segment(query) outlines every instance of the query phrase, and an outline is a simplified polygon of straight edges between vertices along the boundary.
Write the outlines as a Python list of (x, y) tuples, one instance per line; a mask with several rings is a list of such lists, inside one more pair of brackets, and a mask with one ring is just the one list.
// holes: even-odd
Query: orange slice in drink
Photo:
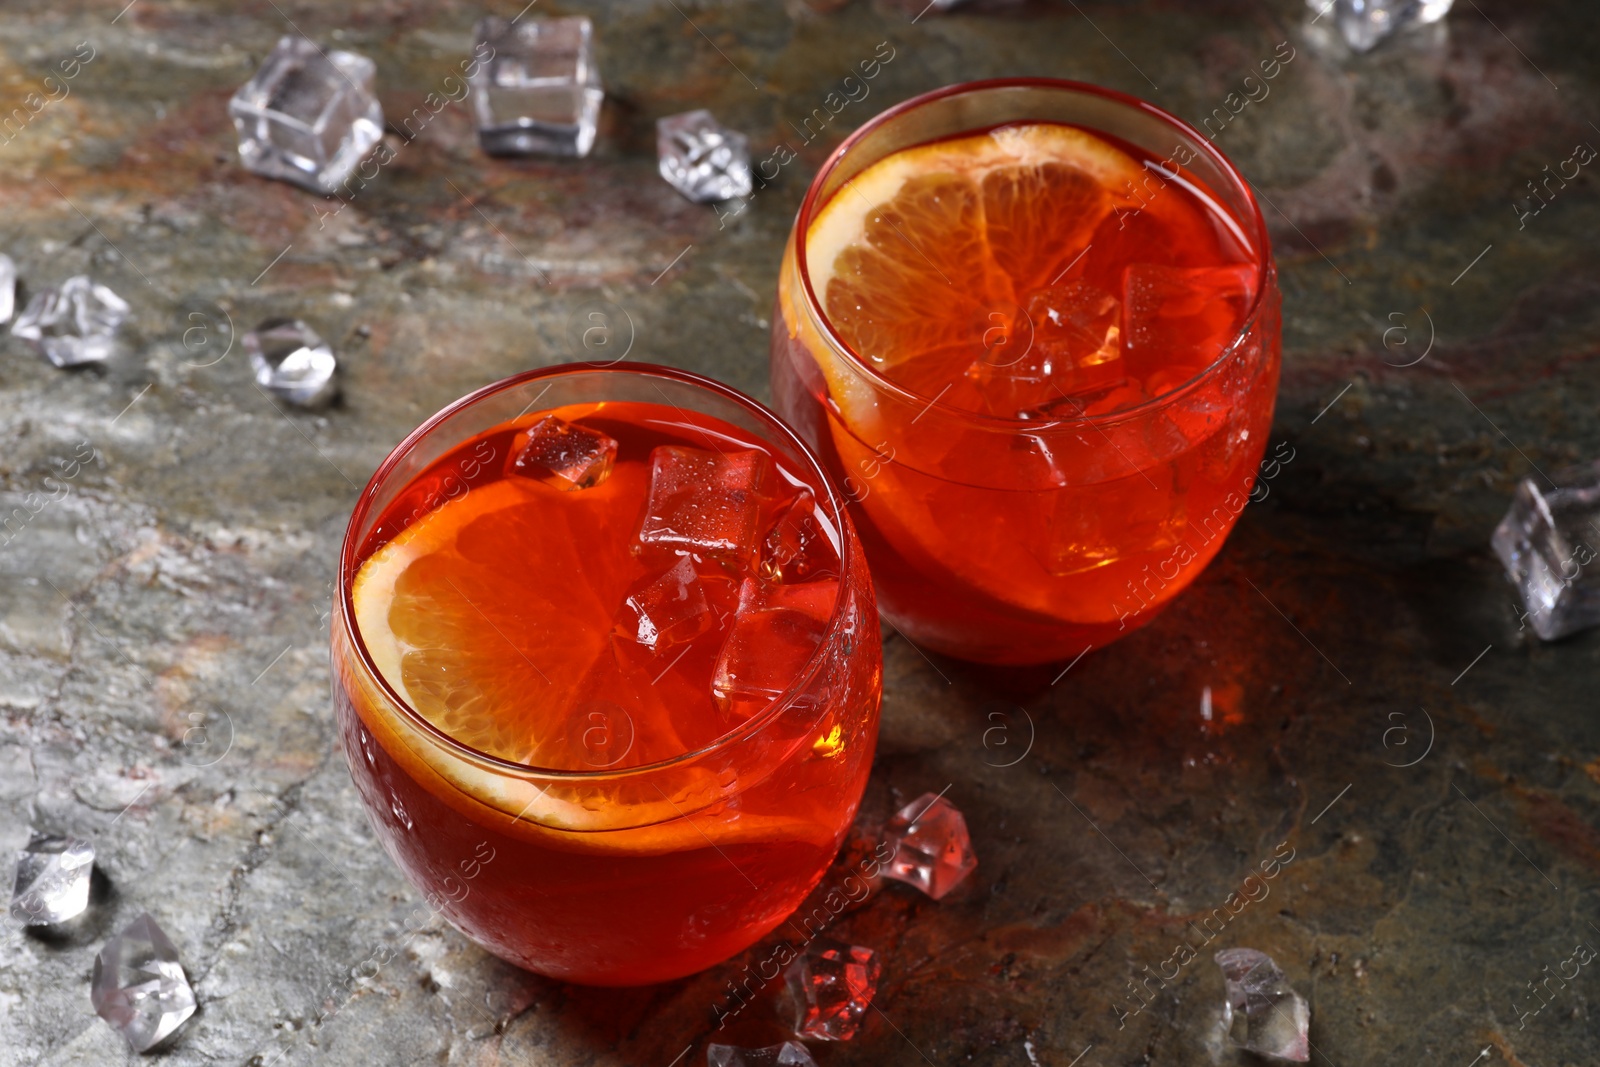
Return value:
[[(1116, 207), (1132, 207), (1145, 170), (1132, 156), (1095, 135), (1067, 125), (1030, 123), (928, 144), (888, 155), (845, 184), (820, 211), (807, 232), (807, 269), (833, 328), (861, 358), (885, 376), (931, 398), (965, 371), (998, 329), (1007, 329), (1030, 295), (1050, 287), (1088, 246), (1096, 229)], [(871, 399), (831, 352), (817, 352), (822, 368), (849, 422)]]
[[(589, 583), (559, 507), (540, 506), (544, 488), (508, 478), (473, 490), (431, 512), (373, 555), (359, 571), (352, 591), (358, 626), (379, 671), (411, 707), (452, 738), (488, 754), (527, 765), (569, 770), (565, 734), (551, 725), (566, 722), (566, 704), (602, 651), (612, 624), (611, 612)], [(539, 559), (538, 567), (516, 566), (518, 559)]]
[[(1017, 322), (1017, 310), (1068, 272), (1115, 209), (1166, 211), (1169, 198), (1139, 199), (1147, 171), (1132, 155), (1087, 131), (1057, 124), (1025, 124), (923, 145), (889, 155), (853, 178), (821, 209), (807, 231), (807, 269), (831, 326), (865, 364), (918, 395), (956, 405), (969, 368), (989, 347), (991, 327)], [(1043, 624), (1058, 620), (1062, 610), (1050, 576), (1024, 555), (1004, 549), (1020, 532), (1022, 515), (975, 522), (969, 492), (936, 477), (902, 473), (905, 465), (936, 472), (952, 462), (963, 471), (985, 456), (1008, 463), (1010, 439), (979, 433), (951, 433), (947, 422), (931, 419), (915, 426), (918, 403), (890, 415), (861, 370), (802, 325), (800, 339), (819, 364), (839, 416), (831, 431), (847, 471), (874, 478), (861, 505), (906, 557), (943, 569), (978, 594), (998, 600)], [(1110, 607), (1083, 605), (1084, 621), (1099, 622)], [(897, 455), (887, 462), (868, 442), (887, 442)], [(1010, 506), (1012, 494), (995, 492), (996, 507)], [(789, 313), (789, 321), (805, 323), (805, 315)]]
[[(581, 556), (599, 543), (626, 543), (636, 522), (643, 470), (619, 467), (602, 485), (570, 494), (517, 477), (474, 488), (414, 523), (364, 562), (351, 589), (357, 627), (379, 673), (413, 710), (453, 739), (484, 753), (537, 769), (604, 773), (668, 759), (684, 752), (665, 701), (684, 694), (631, 679), (611, 647), (614, 618), (630, 576)], [(737, 805), (705, 811), (721, 790), (712, 771), (689, 767), (660, 780), (559, 779), (489, 769), (443, 749), (383, 711), (381, 697), (364, 699), (386, 748), (423, 782), (444, 779), (479, 818), (496, 819), (508, 833), (532, 836), (553, 847), (618, 854), (658, 854), (756, 840), (827, 838), (827, 831), (806, 819), (741, 812)]]

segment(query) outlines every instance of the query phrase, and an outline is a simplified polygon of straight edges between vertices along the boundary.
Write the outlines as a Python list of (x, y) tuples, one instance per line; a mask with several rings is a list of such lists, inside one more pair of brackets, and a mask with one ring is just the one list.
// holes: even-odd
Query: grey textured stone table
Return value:
[[(1294, 451), (1205, 576), (1152, 626), (1066, 671), (996, 672), (928, 658), (890, 635), (881, 746), (863, 817), (876, 820), (922, 791), (945, 789), (971, 822), (981, 867), (942, 904), (894, 884), (839, 919), (834, 932), (880, 951), (885, 975), (861, 1036), (816, 1054), (830, 1064), (1182, 1065), (1236, 1062), (1217, 1037), (1221, 983), (1210, 948), (1245, 944), (1271, 952), (1314, 1008), (1315, 1064), (1559, 1067), (1600, 1062), (1600, 970), (1529, 992), (1583, 941), (1600, 946), (1600, 634), (1541, 645), (1521, 623), (1487, 540), (1518, 479), (1600, 454), (1600, 201), (1588, 169), (1521, 218), (1517, 198), (1600, 134), (1599, 25), (1588, 0), (1463, 0), (1438, 32), (1408, 35), (1360, 59), (1329, 45), (1300, 0), (989, 5), (920, 13), (921, 0), (545, 0), (536, 11), (594, 14), (608, 94), (597, 151), (585, 162), (491, 162), (478, 152), (465, 107), (428, 105), (468, 53), (475, 6), (447, 0), (322, 5), (300, 0), (9, 0), (0, 16), (0, 241), (34, 289), (87, 269), (133, 304), (126, 352), (99, 370), (57, 372), (11, 338), (0, 343), (0, 514), (12, 516), (0, 553), (0, 848), (19, 845), (31, 821), (94, 838), (110, 888), (81, 931), (53, 941), (7, 927), (0, 941), (0, 1063), (107, 1064), (135, 1059), (88, 1005), (90, 962), (104, 937), (149, 909), (182, 949), (202, 1006), (165, 1060), (174, 1064), (700, 1064), (722, 991), (744, 961), (666, 986), (618, 992), (564, 987), (503, 966), (433, 919), (412, 933), (418, 900), (374, 843), (332, 736), (325, 640), (334, 554), (357, 488), (407, 429), (459, 394), (519, 369), (574, 358), (570, 325), (607, 300), (632, 319), (633, 357), (691, 367), (765, 396), (768, 320), (781, 245), (805, 185), (832, 144), (884, 106), (951, 80), (1022, 72), (1088, 79), (1147, 96), (1195, 122), (1211, 115), (1283, 41), (1295, 52), (1269, 90), (1212, 128), (1262, 194), (1285, 290), (1284, 376), (1274, 435)], [(389, 165), (341, 209), (241, 170), (225, 102), (290, 26), (373, 57), (390, 121), (427, 109)], [(734, 218), (685, 202), (655, 176), (653, 119), (699, 105), (752, 136), (758, 162), (786, 142), (798, 156)], [(344, 406), (317, 416), (281, 411), (256, 389), (231, 334), (275, 313), (304, 316), (335, 342), (346, 369)], [(1177, 962), (1176, 944), (1269, 860), (1292, 855), (1197, 960)], [(35, 113), (14, 111), (82, 41), (94, 56)], [(893, 51), (859, 101), (825, 103), (883, 42)], [(1128, 987), (1158, 970), (1174, 975), (1142, 1001)], [(95, 456), (61, 483), (55, 459)]]

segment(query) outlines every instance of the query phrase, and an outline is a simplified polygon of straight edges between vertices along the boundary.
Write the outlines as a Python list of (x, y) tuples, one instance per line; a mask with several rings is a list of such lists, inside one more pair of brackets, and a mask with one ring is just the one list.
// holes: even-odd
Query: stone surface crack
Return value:
[[(327, 753), (308, 774), (288, 786), (272, 799), (271, 816), (256, 832), (255, 839), (247, 848), (242, 859), (230, 870), (223, 901), (208, 926), (203, 961), (193, 969), (194, 984), (200, 988), (214, 966), (222, 949), (238, 930), (237, 903), (248, 879), (271, 855), (279, 827), (299, 809), (306, 785), (326, 768)], [(262, 843), (263, 833), (274, 839), (269, 843)]]

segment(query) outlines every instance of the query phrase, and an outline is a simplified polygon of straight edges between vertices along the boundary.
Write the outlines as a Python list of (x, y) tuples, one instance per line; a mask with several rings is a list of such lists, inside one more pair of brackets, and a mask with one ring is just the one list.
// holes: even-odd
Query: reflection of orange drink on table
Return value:
[(911, 640), (949, 655), (998, 663), (1040, 662), (1076, 655), (1145, 623), (1212, 559), (1246, 501), (1270, 428), (1279, 364), (1278, 292), (1265, 229), (1248, 185), (1196, 130), (1148, 104), (1100, 88), (1043, 79), (954, 86), (910, 101), (877, 117), (843, 144), (816, 178), (802, 207), (782, 267), (771, 355), (776, 408), (823, 456), (844, 489), (871, 563), (883, 614)]
[(729, 389), (681, 372), (624, 364), (570, 366), (505, 380), (455, 404), (413, 433), (375, 474), (351, 520), (341, 562), (341, 607), (334, 629), (335, 695), (347, 760), (380, 839), (410, 880), (463, 932), (505, 959), (556, 978), (596, 984), (639, 984), (682, 976), (729, 957), (772, 929), (807, 895), (831, 861), (861, 797), (875, 741), (882, 667), (871, 582), (844, 508), (807, 449), (768, 412)]

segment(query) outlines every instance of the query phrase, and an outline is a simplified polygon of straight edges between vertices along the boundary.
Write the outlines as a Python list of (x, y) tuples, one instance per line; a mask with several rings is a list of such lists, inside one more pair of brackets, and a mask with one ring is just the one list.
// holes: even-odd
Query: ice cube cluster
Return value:
[(1120, 292), (1112, 293), (1080, 280), (1061, 281), (1026, 295), (1010, 313), (992, 312), (983, 335), (983, 354), (969, 365), (960, 388), (971, 391), (964, 404), (980, 412), (1004, 418), (1052, 419), (1111, 413), (1172, 391), (1215, 361), (1235, 338), (1255, 293), (1255, 268), (1249, 265), (1191, 268), (1135, 263), (1124, 270)]
[[(710, 685), (713, 702), (732, 722), (749, 719), (785, 692), (820, 645), (839, 594), (840, 562), (835, 544), (819, 520), (815, 498), (809, 490), (784, 484), (770, 456), (759, 450), (714, 450), (671, 445), (654, 448), (649, 458), (649, 486), (633, 549), (650, 572), (629, 590), (617, 612), (615, 634), (660, 658), (664, 669), (691, 644), (704, 640), (721, 641)], [(604, 483), (616, 461), (617, 442), (596, 430), (547, 415), (516, 435), (506, 473), (531, 478), (565, 491), (592, 489)]]

